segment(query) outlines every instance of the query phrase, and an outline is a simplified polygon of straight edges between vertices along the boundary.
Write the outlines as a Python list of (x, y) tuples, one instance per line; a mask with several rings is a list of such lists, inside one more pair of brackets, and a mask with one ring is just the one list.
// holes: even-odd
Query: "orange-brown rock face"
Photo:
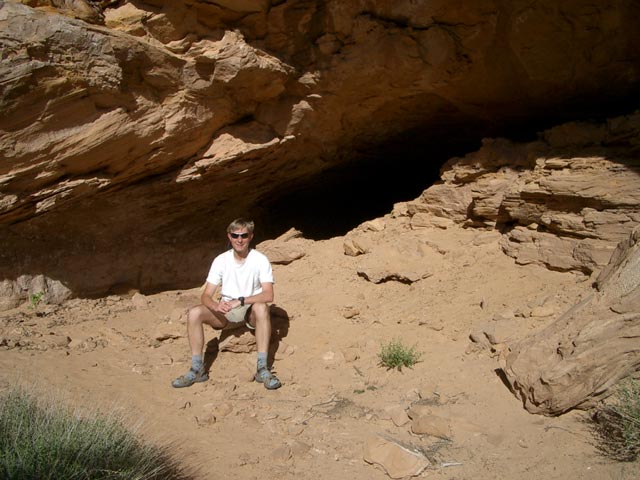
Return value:
[(614, 249), (640, 222), (640, 160), (637, 156), (637, 145), (640, 140), (640, 114), (615, 118), (601, 125), (569, 123), (542, 132), (536, 142), (516, 143), (503, 139), (485, 141), (481, 149), (462, 158), (452, 158), (442, 169), (442, 182), (429, 188), (407, 206), (415, 228), (441, 218), (473, 227), (497, 229), (503, 232), (502, 249), (520, 264), (536, 263), (558, 271), (580, 271), (589, 274), (606, 266)]
[[(285, 193), (288, 186), (353, 156), (354, 151), (396, 139), (457, 136), (462, 130), (481, 133), (523, 118), (574, 117), (626, 98), (636, 90), (640, 79), (639, 33), (634, 24), (640, 12), (637, 2), (610, 0), (586, 7), (582, 1), (552, 2), (439, 1), (435, 2), (347, 1), (272, 2), (264, 0), (215, 2), (150, 0), (146, 2), (0, 2), (2, 62), (0, 68), (0, 277), (17, 289), (17, 278), (43, 274), (79, 294), (102, 293), (119, 284), (150, 290), (199, 283), (221, 231), (231, 218), (245, 212), (265, 222), (271, 212), (260, 208), (263, 200)], [(563, 217), (549, 220), (555, 226), (576, 220)], [(477, 202), (479, 212), (492, 206)]]

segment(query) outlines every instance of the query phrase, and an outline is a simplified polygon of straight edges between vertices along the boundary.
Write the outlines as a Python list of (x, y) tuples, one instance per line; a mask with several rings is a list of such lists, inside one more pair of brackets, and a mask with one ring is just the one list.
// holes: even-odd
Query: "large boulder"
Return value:
[(502, 369), (515, 395), (520, 398), (528, 412), (549, 415), (557, 415), (574, 408), (588, 408), (612, 393), (612, 386), (627, 376), (638, 376), (640, 363), (640, 228), (636, 228), (629, 237), (617, 247), (608, 266), (599, 274), (597, 281), (597, 291), (573, 307), (548, 327), (520, 342), (510, 345), (501, 358)]

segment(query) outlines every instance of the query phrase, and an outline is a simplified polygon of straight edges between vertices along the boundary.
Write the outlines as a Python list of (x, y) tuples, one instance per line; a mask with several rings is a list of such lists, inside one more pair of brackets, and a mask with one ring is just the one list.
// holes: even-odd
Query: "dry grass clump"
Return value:
[(610, 404), (597, 409), (591, 418), (592, 433), (594, 434), (596, 447), (604, 456), (620, 461), (635, 461), (640, 453), (640, 385), (637, 381), (631, 380), (623, 384), (614, 395), (614, 401)]
[(186, 480), (192, 477), (169, 454), (168, 449), (146, 443), (124, 426), (123, 421), (114, 414), (104, 415), (97, 413), (82, 415), (52, 400), (44, 401), (38, 396), (23, 389), (16, 388), (0, 395), (0, 478), (18, 479), (91, 479)]
[(381, 350), (378, 356), (381, 365), (389, 369), (397, 369), (401, 371), (403, 367), (411, 367), (417, 363), (418, 363), (422, 354), (416, 350), (416, 347), (406, 347), (399, 339), (395, 339), (387, 344), (382, 346)]

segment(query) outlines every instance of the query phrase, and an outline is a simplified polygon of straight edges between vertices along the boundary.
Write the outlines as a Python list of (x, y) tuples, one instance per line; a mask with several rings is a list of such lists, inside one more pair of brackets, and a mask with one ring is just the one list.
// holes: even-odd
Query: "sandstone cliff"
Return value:
[[(640, 73), (635, 22), (640, 9), (636, 1), (612, 0), (589, 7), (582, 2), (476, 2), (302, 1), (136, 1), (0, 1), (2, 60), (0, 68), (0, 277), (13, 298), (25, 297), (33, 283), (61, 284), (75, 294), (88, 295), (131, 286), (149, 291), (198, 283), (219, 233), (230, 217), (249, 211), (254, 216), (268, 218), (270, 212), (259, 209), (265, 199), (284, 194), (298, 182), (354, 157), (358, 151), (398, 140), (439, 139), (496, 132), (523, 119), (570, 118), (596, 114), (621, 103), (637, 90)], [(461, 204), (473, 199), (469, 219), (476, 224), (505, 226), (505, 249), (521, 262), (542, 261), (554, 268), (590, 270), (603, 263), (617, 240), (637, 221), (635, 198), (607, 200), (607, 191), (574, 193), (587, 174), (606, 170), (609, 186), (628, 181), (626, 154), (616, 153), (613, 162), (600, 152), (567, 159), (558, 151), (544, 153), (545, 160), (502, 158), (494, 179), (482, 178), (491, 185), (470, 186), (470, 177), (458, 181)], [(595, 145), (633, 141), (607, 136), (608, 126), (595, 126)], [(623, 201), (619, 222), (601, 218), (601, 207), (612, 212)], [(490, 140), (477, 156), (502, 147)], [(562, 149), (562, 132), (547, 145)], [(525, 180), (528, 175), (545, 177), (542, 183)], [(522, 179), (507, 188), (517, 169)], [(437, 188), (426, 195), (437, 203)], [(553, 235), (560, 233), (566, 241), (558, 243)], [(406, 164), (409, 175), (418, 165)]]

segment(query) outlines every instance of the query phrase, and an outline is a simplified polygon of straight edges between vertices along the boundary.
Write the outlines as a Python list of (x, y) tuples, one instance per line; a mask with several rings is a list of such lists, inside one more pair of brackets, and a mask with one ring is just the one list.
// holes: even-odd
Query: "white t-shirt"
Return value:
[(206, 282), (216, 285), (222, 284), (221, 294), (225, 300), (236, 299), (241, 296), (248, 297), (262, 292), (262, 283), (274, 283), (272, 268), (268, 258), (263, 254), (253, 249), (250, 250), (247, 257), (243, 263), (236, 262), (233, 250), (231, 249), (215, 257), (213, 261)]

